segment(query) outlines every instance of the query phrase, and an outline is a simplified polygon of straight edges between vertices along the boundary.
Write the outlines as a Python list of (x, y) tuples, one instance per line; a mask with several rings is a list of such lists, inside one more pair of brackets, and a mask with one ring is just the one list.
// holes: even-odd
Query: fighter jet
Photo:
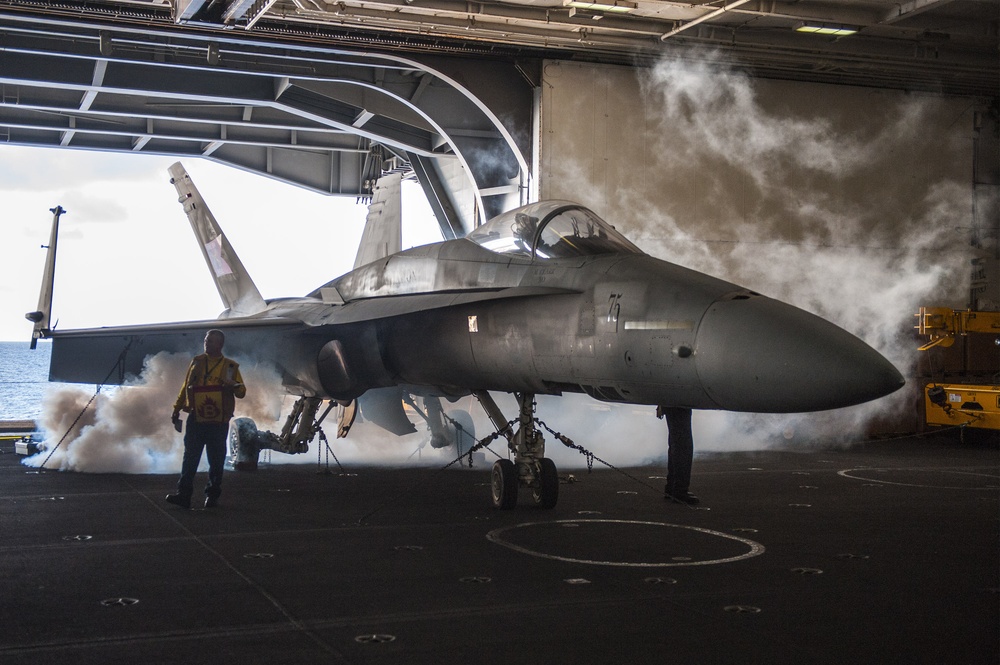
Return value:
[[(862, 403), (896, 391), (905, 382), (895, 367), (861, 340), (818, 316), (742, 287), (647, 255), (593, 211), (567, 200), (540, 201), (501, 214), (461, 238), (398, 251), (398, 236), (374, 234), (359, 253), (359, 266), (302, 297), (264, 300), (181, 163), (169, 167), (170, 175), (226, 308), (217, 320), (59, 331), (48, 328), (51, 284), (44, 284), (33, 336), (53, 339), (50, 381), (112, 383), (140, 373), (144, 358), (161, 351), (196, 352), (206, 328), (220, 328), (227, 334), (227, 353), (272, 364), (279, 370), (286, 390), (299, 397), (282, 433), (259, 432), (248, 418), (234, 420), (230, 440), (238, 467), (254, 467), (261, 448), (304, 453), (330, 409), (340, 404), (340, 434), (348, 432), (357, 404), (366, 419), (398, 435), (415, 431), (402, 406), (414, 396), (424, 399), (424, 415), (439, 442), (450, 436), (440, 401), (475, 395), (514, 458), (498, 460), (492, 468), (491, 496), (496, 508), (515, 508), (519, 488), (529, 488), (536, 504), (549, 509), (557, 503), (559, 480), (535, 416), (535, 396), (583, 392), (600, 401), (685, 408), (778, 413), (819, 411)], [(489, 392), (513, 393), (518, 406), (518, 416), (508, 421)], [(324, 400), (328, 408), (316, 418)]]

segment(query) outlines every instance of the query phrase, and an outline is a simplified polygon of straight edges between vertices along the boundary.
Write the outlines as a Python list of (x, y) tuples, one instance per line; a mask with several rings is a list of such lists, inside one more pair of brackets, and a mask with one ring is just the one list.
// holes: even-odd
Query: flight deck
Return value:
[(696, 507), (663, 502), (663, 468), (561, 470), (560, 502), (553, 510), (539, 510), (527, 499), (513, 512), (491, 508), (489, 465), (466, 468), (319, 468), (314, 464), (262, 465), (255, 474), (227, 473), (220, 507), (185, 511), (164, 502), (176, 476), (60, 473), (27, 468), (6, 442), (0, 455), (1, 521), (0, 662), (14, 664), (155, 663), (613, 663), (997, 663), (1000, 649), (1000, 457), (996, 445), (962, 445), (946, 437), (908, 438), (824, 450), (704, 454), (696, 457), (692, 489), (703, 501)]

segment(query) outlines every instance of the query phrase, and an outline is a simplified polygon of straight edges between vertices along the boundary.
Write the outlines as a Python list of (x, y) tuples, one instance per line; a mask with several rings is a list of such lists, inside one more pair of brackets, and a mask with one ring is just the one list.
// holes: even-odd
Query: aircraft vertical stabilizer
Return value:
[(389, 173), (379, 178), (376, 184), (354, 266), (356, 268), (401, 251), (401, 173)]
[(230, 316), (248, 316), (266, 310), (266, 303), (194, 184), (182, 164), (178, 162), (168, 168), (172, 183), (175, 187), (182, 205), (200, 245), (204, 257)]

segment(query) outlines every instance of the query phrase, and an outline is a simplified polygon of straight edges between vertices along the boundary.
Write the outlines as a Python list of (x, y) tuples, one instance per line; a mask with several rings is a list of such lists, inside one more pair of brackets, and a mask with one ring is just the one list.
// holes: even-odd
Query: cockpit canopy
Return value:
[(566, 201), (550, 200), (527, 205), (499, 215), (469, 234), (468, 239), (491, 251), (543, 259), (587, 256), (612, 253), (643, 253), (636, 246), (594, 213), (581, 205)]

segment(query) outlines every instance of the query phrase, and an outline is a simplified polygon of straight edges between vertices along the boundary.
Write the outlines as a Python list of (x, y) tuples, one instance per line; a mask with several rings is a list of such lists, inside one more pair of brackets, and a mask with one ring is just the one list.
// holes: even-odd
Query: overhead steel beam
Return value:
[(178, 23), (186, 22), (191, 19), (201, 11), (209, 0), (174, 0), (174, 20)]
[[(92, 62), (85, 59), (12, 52), (6, 54), (0, 76), (0, 84), (33, 87), (55, 87), (84, 93), (84, 99), (92, 103), (97, 94), (102, 93), (203, 103), (228, 104), (272, 107), (318, 124), (354, 134), (404, 150), (431, 155), (437, 142), (433, 133), (388, 119), (374, 121), (361, 128), (351, 127), (359, 110), (295, 87), (288, 79), (276, 80), (267, 76), (208, 70), (198, 70), (197, 75), (188, 68), (176, 68), (118, 61), (105, 61), (103, 77), (96, 85)], [(45, 73), (44, 78), (39, 79), (38, 72)]]
[[(7, 5), (26, 11), (114, 17), (115, 23), (149, 26), (173, 19), (218, 36), (218, 44), (233, 43), (222, 36), (245, 33), (231, 28), (252, 28), (253, 34), (315, 44), (349, 44), (367, 52), (376, 47), (414, 52), (450, 51), (489, 57), (513, 57), (529, 48), (535, 56), (614, 60), (625, 64), (652, 60), (663, 54), (660, 37), (718, 7), (722, 0), (707, 3), (669, 0), (642, 3), (626, 17), (597, 12), (573, 15), (556, 0), (506, 0), (471, 4), (457, 0), (279, 0), (268, 8), (271, 0), (259, 0), (243, 13), (243, 0), (198, 4), (199, 0), (179, 0), (175, 10), (157, 0), (0, 0), (0, 7)], [(812, 75), (818, 81), (992, 96), (996, 93), (998, 32), (995, 0), (964, 0), (949, 7), (945, 0), (905, 0), (896, 8), (879, 8), (864, 0), (785, 0), (754, 0), (703, 22), (669, 39), (673, 54), (703, 45), (716, 49), (722, 59), (752, 68), (757, 76), (802, 78)], [(853, 24), (863, 29), (848, 40), (829, 40), (795, 33), (792, 28), (801, 20)], [(228, 21), (222, 17), (225, 7), (241, 7)], [(204, 46), (211, 61), (213, 46)], [(761, 17), (759, 21), (746, 21), (747, 16)]]
[[(106, 96), (102, 98), (102, 104), (80, 112), (75, 105), (60, 105), (57, 101), (44, 102), (26, 101), (23, 96), (15, 102), (0, 105), (0, 112), (15, 113), (22, 118), (31, 118), (33, 112), (47, 123), (54, 123), (53, 118), (84, 118), (95, 123), (103, 123), (104, 127), (127, 127), (132, 130), (152, 134), (160, 130), (194, 136), (199, 135), (198, 126), (207, 128), (199, 132), (203, 134), (221, 126), (227, 127), (233, 136), (244, 136), (248, 139), (278, 144), (295, 132), (299, 140), (294, 143), (319, 149), (342, 150), (351, 150), (357, 147), (358, 141), (354, 134), (322, 126), (306, 121), (296, 124), (289, 122), (250, 122), (222, 117), (213, 117), (200, 106), (177, 104), (173, 106), (178, 114), (152, 113), (138, 114), (134, 111), (129, 111), (129, 103), (117, 99), (114, 104), (107, 103)], [(93, 131), (100, 131), (96, 125)], [(189, 129), (185, 126), (196, 126)]]
[(725, 4), (721, 7), (704, 15), (688, 21), (664, 34), (660, 35), (660, 40), (663, 41), (704, 22), (717, 17), (726, 12), (734, 10), (742, 5), (746, 4), (752, 0), (734, 0), (733, 2)]
[(910, 1), (895, 4), (879, 18), (878, 24), (890, 25), (951, 3), (954, 0), (908, 0)]
[[(125, 137), (136, 139), (142, 138), (201, 143), (217, 141), (234, 144), (273, 147), (294, 147), (300, 150), (367, 153), (367, 149), (353, 147), (341, 145), (332, 145), (318, 137), (297, 133), (291, 141), (288, 131), (266, 133), (262, 132), (244, 132), (241, 127), (231, 128), (227, 125), (194, 128), (192, 123), (144, 123), (139, 119), (118, 128), (108, 126), (108, 122), (78, 115), (65, 115), (54, 113), (33, 114), (30, 118), (25, 114), (0, 105), (0, 125), (10, 128), (37, 131), (44, 131), (66, 134)], [(67, 146), (71, 142), (65, 141), (62, 145)]]
[(438, 222), (443, 238), (447, 240), (462, 237), (470, 230), (475, 227), (477, 221), (474, 217), (464, 222), (454, 202), (449, 194), (449, 189), (435, 168), (433, 162), (420, 155), (410, 153), (407, 157), (425, 194), (433, 214)]
[[(425, 173), (442, 173), (441, 160), (454, 163), (435, 186), (443, 200), (462, 201), (451, 216), (453, 230), (468, 231), (468, 210), (503, 210), (510, 202), (519, 203), (520, 184), (528, 179), (517, 136), (530, 110), (512, 112), (516, 103), (492, 91), (492, 101), (479, 99), (462, 81), (471, 79), (484, 91), (507, 85), (514, 67), (502, 65), (497, 76), (471, 64), (464, 70), (448, 59), (439, 60), (446, 73), (412, 56), (261, 42), (220, 34), (163, 32), (162, 28), (92, 24), (86, 21), (4, 15), (0, 10), (0, 43), (3, 47), (0, 81), (6, 97), (0, 108), (0, 129), (11, 143), (181, 155), (198, 155), (328, 193), (363, 196), (362, 161), (375, 143), (400, 154), (421, 156)], [(510, 127), (500, 121), (500, 116), (516, 119)]]

